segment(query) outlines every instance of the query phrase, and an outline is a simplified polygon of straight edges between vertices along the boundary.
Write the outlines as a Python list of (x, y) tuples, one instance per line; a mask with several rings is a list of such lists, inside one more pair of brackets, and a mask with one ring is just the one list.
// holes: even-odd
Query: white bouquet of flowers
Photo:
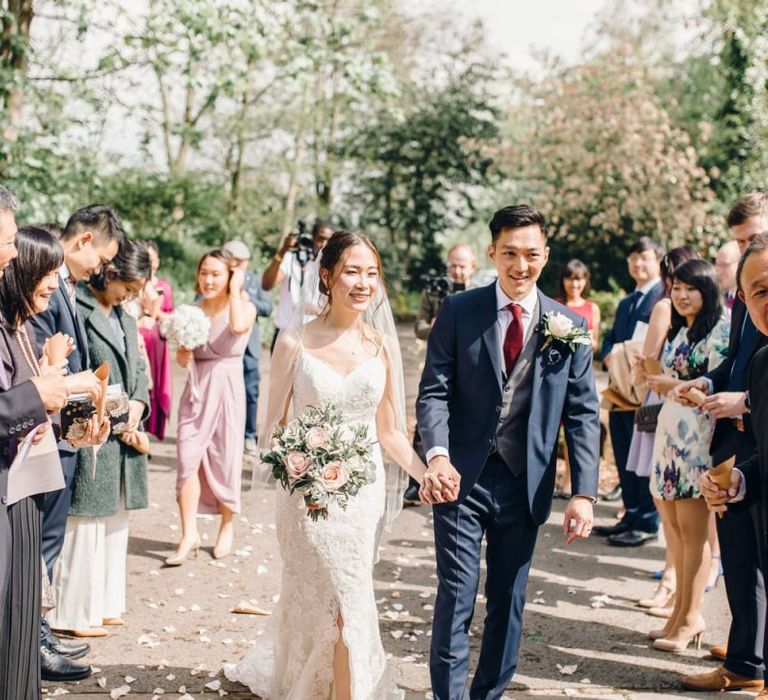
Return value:
[(207, 342), (211, 324), (209, 318), (200, 307), (185, 303), (177, 308), (164, 326), (163, 334), (173, 347), (181, 347), (191, 350), (203, 345)]
[(372, 483), (376, 480), (375, 467), (371, 459), (374, 442), (369, 438), (367, 426), (352, 428), (345, 424), (341, 412), (334, 404), (330, 403), (322, 407), (310, 407), (305, 412), (274, 432), (272, 449), (261, 453), (262, 461), (271, 466), (273, 476), (290, 493), (298, 492), (303, 496), (309, 517), (316, 522), (319, 518), (328, 519), (328, 506), (333, 502), (343, 508), (347, 507), (349, 499), (357, 494), (362, 486)]

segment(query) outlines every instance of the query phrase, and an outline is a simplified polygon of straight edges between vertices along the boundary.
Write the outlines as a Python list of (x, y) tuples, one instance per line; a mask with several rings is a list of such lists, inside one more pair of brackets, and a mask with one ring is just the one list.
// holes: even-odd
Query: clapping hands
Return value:
[(438, 455), (431, 460), (429, 466), (422, 479), (419, 494), (422, 501), (426, 504), (432, 505), (456, 501), (459, 492), (461, 476), (446, 456)]

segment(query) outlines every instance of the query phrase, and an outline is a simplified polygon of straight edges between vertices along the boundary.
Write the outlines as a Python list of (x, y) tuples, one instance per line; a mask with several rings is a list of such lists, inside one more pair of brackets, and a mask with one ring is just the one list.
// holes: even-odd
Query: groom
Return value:
[[(432, 330), (417, 405), (418, 428), (422, 436), (429, 466), (421, 489), (424, 499), (433, 503), (438, 583), (430, 663), (434, 700), (494, 700), (501, 697), (516, 668), (527, 578), (539, 526), (548, 519), (553, 495), (558, 431), (562, 421), (569, 453), (574, 496), (565, 510), (564, 527), (568, 543), (590, 534), (598, 479), (599, 441), (598, 401), (593, 377), (591, 344), (571, 344), (557, 337), (586, 328), (583, 319), (538, 291), (536, 283), (548, 259), (547, 228), (543, 215), (528, 205), (508, 206), (495, 213), (490, 223), (492, 241), (487, 252), (498, 270), (498, 280), (491, 285), (446, 298)], [(487, 540), (487, 612), (478, 666), (469, 690), (469, 632), (479, 581), (482, 537)], [(564, 314), (571, 323), (560, 317), (551, 321), (550, 313)], [(451, 501), (458, 483), (458, 500)], [(547, 329), (556, 336), (547, 342)]]

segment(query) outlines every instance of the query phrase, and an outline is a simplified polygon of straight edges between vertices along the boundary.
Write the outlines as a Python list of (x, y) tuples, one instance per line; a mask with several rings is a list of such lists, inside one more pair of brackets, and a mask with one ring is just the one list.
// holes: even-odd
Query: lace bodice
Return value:
[(328, 363), (303, 351), (297, 361), (299, 365), (295, 374), (293, 392), (294, 414), (299, 415), (309, 406), (318, 406), (332, 401), (338, 406), (346, 420), (350, 422), (374, 424), (377, 410), (385, 389), (386, 379), (386, 369), (378, 355), (360, 363), (346, 376), (341, 375)]

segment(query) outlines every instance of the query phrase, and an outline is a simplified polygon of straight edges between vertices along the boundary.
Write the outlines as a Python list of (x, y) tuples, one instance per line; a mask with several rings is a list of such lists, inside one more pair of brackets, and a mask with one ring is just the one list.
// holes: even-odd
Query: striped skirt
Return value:
[(0, 700), (40, 700), (40, 631), (41, 601), (41, 555), (42, 499), (39, 495), (25, 498), (8, 508), (11, 536), (10, 579), (4, 618), (4, 629), (0, 630)]

